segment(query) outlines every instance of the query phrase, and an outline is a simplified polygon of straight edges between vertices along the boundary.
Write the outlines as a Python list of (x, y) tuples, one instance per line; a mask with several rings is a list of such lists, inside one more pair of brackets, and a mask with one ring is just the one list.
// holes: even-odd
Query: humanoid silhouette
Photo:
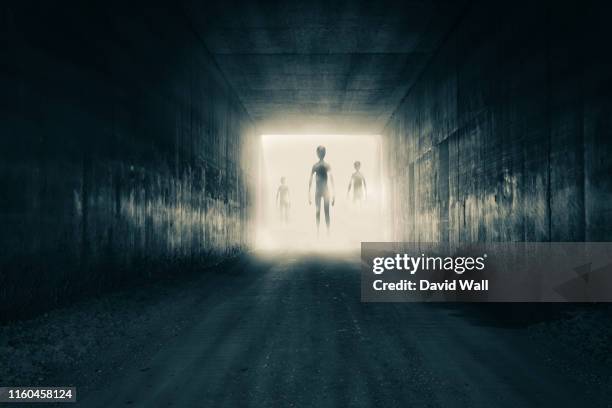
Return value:
[(330, 190), (327, 182), (331, 183), (331, 201), (332, 207), (335, 203), (335, 193), (334, 180), (331, 171), (331, 166), (323, 160), (326, 154), (326, 148), (323, 146), (318, 146), (316, 151), (319, 161), (312, 166), (309, 182), (308, 198), (309, 196), (309, 204), (313, 204), (310, 198), (313, 175), (316, 175), (315, 203), (316, 207), (316, 216), (317, 234), (319, 233), (321, 201), (323, 202), (327, 231), (329, 234), (330, 224), (330, 211), (329, 207), (330, 201)]
[(281, 183), (277, 190), (276, 201), (279, 207), (280, 215), (281, 222), (288, 224), (289, 220), (290, 196), (289, 189), (286, 183), (286, 177), (281, 177), (280, 182)]
[(352, 175), (348, 187), (347, 196), (351, 193), (351, 186), (353, 190), (353, 203), (361, 203), (361, 201), (367, 199), (367, 189), (365, 177), (360, 172), (361, 165), (360, 161), (354, 161), (354, 167), (356, 171)]

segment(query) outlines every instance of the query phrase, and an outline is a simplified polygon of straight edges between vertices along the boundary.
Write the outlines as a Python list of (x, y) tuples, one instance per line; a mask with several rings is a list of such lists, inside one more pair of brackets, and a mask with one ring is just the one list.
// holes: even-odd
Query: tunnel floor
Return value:
[[(487, 317), (494, 305), (372, 304), (360, 302), (358, 254), (341, 257), (278, 254), (240, 257), (224, 265), (217, 274), (206, 274), (175, 284), (167, 282), (86, 302), (21, 325), (20, 332), (35, 344), (34, 325), (40, 329), (43, 318), (62, 335), (88, 343), (69, 347), (70, 338), (64, 338), (64, 345), (47, 345), (56, 355), (54, 372), (40, 373), (39, 382), (62, 380), (78, 386), (80, 407), (130, 406), (254, 406), (307, 406), (422, 407), (451, 406), (471, 407), (576, 406), (586, 398), (606, 400), (604, 389), (610, 389), (609, 376), (581, 380), (572, 372), (559, 369), (564, 357), (555, 349), (555, 338), (535, 338), (529, 328), (532, 322)], [(3, 337), (10, 335), (10, 328), (4, 327)], [(74, 362), (61, 360), (75, 355)], [(87, 315), (99, 316), (92, 322)], [(70, 334), (75, 325), (81, 328)]]

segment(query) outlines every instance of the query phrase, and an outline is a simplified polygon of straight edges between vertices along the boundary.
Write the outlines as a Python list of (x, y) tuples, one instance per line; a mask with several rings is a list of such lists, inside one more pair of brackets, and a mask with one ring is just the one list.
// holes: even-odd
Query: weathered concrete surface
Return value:
[(470, 241), (598, 241), (612, 239), (612, 161), (612, 68), (610, 54), (601, 51), (607, 47), (607, 13), (602, 4), (561, 5), (557, 2), (497, 4), (475, 2), (450, 34), (394, 114), (384, 130), (386, 159), (395, 224), (394, 239), (401, 240), (465, 242)]
[(361, 133), (372, 134), (380, 131), (454, 20), (464, 1), (355, 1), (304, 0), (279, 2), (240, 0), (217, 2), (183, 0), (184, 4), (195, 26), (262, 133)]
[(48, 307), (78, 294), (91, 293), (132, 281), (140, 281), (171, 270), (174, 275), (244, 249), (250, 240), (251, 191), (249, 181), (256, 165), (242, 158), (252, 156), (254, 127), (247, 113), (224, 79), (180, 8), (171, 5), (139, 7), (117, 2), (91, 2), (61, 6), (46, 2), (20, 2), (3, 3), (0, 85), (2, 89), (0, 132), (0, 224), (0, 318)]
[(77, 293), (90, 292), (160, 273), (166, 264), (175, 272), (245, 249), (251, 235), (252, 181), (256, 179), (255, 124), (260, 133), (313, 131), (375, 133), (384, 128), (396, 240), (451, 241), (609, 240), (612, 235), (611, 122), (611, 73), (606, 13), (601, 5), (562, 6), (554, 2), (497, 4), (436, 1), (260, 2), (256, 1), (203, 2), (184, 0), (180, 5), (165, 1), (129, 5), (115, 0), (61, 5), (29, 0), (4, 2), (1, 10), (0, 99), (0, 224), (0, 312), (56, 304)]
[[(604, 376), (595, 376), (585, 385), (570, 372), (558, 370), (540, 352), (542, 345), (532, 341), (521, 319), (514, 323), (491, 311), (500, 307), (472, 308), (468, 305), (395, 304), (365, 303), (359, 301), (359, 257), (346, 253), (341, 260), (313, 255), (275, 254), (271, 261), (251, 259), (209, 280), (200, 280), (182, 292), (183, 297), (197, 299), (190, 308), (176, 311), (174, 320), (190, 322), (175, 337), (169, 339), (156, 325), (150, 329), (159, 342), (139, 346), (149, 352), (137, 359), (116, 359), (122, 371), (114, 371), (107, 382), (91, 387), (80, 377), (74, 380), (81, 392), (78, 406), (91, 407), (130, 406), (231, 407), (470, 407), (573, 407), (580, 404), (596, 407), (604, 405), (609, 387)], [(165, 300), (156, 306), (164, 309), (176, 303)], [(559, 353), (554, 359), (563, 361), (565, 354)], [(600, 366), (609, 371), (609, 364), (602, 361)], [(137, 336), (137, 331), (130, 328), (128, 332)], [(140, 340), (128, 340), (131, 346)], [(514, 315), (522, 314), (513, 307)]]

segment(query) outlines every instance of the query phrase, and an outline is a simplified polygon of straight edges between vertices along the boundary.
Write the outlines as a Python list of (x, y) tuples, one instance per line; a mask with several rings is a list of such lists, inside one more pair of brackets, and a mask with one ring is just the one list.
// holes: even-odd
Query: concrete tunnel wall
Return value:
[(251, 159), (255, 141), (253, 124), (180, 9), (171, 5), (139, 7), (117, 2), (82, 2), (60, 7), (51, 2), (9, 2), (2, 5), (2, 68), (0, 72), (1, 101), (0, 194), (0, 320), (52, 307), (73, 298), (206, 265), (244, 249), (251, 240), (252, 183), (257, 168)]
[(443, 242), (508, 241), (602, 241), (612, 239), (612, 69), (608, 39), (607, 14), (586, 3), (578, 6), (556, 2), (508, 3), (474, 2), (465, 12), (391, 118), (384, 131), (386, 171), (390, 178), (389, 191), (393, 217), (393, 239), (399, 241)]

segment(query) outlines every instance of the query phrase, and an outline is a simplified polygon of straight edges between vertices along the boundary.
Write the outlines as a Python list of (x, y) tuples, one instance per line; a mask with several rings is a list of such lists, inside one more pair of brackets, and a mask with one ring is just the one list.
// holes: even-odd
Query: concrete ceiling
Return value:
[(268, 2), (264, 1), (203, 1), (187, 0), (186, 8), (195, 28), (262, 133), (379, 133), (457, 17), (460, 2), (352, 0), (348, 1), (321, 0)]

